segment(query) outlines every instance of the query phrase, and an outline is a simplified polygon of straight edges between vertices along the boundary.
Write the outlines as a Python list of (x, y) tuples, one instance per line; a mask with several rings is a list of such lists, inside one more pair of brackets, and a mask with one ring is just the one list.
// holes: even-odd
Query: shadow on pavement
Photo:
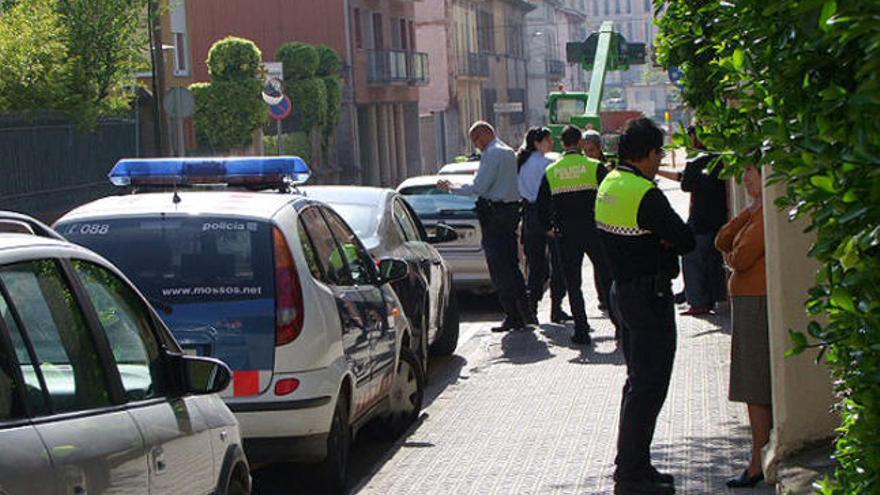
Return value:
[(504, 318), (502, 309), (495, 294), (481, 294), (464, 291), (458, 291), (457, 295), (459, 304), (460, 318), (462, 322), (481, 322), (500, 321)]
[(554, 324), (545, 324), (540, 327), (543, 335), (555, 346), (563, 347), (578, 350), (580, 355), (568, 361), (575, 364), (600, 364), (621, 365), (625, 364), (623, 354), (615, 348), (609, 352), (601, 352), (597, 351), (597, 345), (605, 342), (615, 340), (610, 336), (598, 336), (592, 335), (593, 339), (592, 345), (586, 346), (578, 345), (571, 342), (571, 334), (572, 330), (566, 326)]
[(552, 358), (554, 354), (550, 352), (547, 342), (539, 338), (535, 330), (520, 330), (506, 333), (501, 341), (502, 356), (495, 360), (496, 363), (508, 363), (520, 365), (526, 364), (530, 364), (542, 361)]

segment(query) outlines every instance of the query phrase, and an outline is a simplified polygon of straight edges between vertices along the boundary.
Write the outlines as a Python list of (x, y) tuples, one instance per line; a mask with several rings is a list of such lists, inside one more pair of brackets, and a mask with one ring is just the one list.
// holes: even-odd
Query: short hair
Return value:
[(618, 154), (621, 160), (640, 160), (646, 158), (652, 150), (659, 149), (663, 147), (663, 131), (650, 119), (646, 117), (635, 118), (625, 122), (623, 134), (620, 136), (618, 146)]
[(485, 121), (481, 121), (474, 122), (470, 127), (468, 132), (468, 136), (472, 135), (478, 131), (487, 131), (495, 135), (495, 131), (492, 125)]
[(591, 142), (597, 144), (601, 146), (602, 138), (601, 133), (593, 129), (589, 129), (583, 132), (583, 139), (587, 142)]
[(576, 127), (571, 125), (567, 125), (564, 129), (561, 134), (561, 139), (564, 147), (573, 147), (577, 145), (582, 138), (581, 130)]

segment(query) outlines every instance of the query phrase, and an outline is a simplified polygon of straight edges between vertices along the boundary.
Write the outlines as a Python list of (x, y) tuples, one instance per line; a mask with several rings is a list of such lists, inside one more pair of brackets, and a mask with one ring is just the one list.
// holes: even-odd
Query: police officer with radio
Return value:
[[(560, 135), (565, 150), (561, 158), (547, 167), (538, 198), (539, 214), (549, 235), (558, 237), (562, 258), (562, 269), (566, 283), (570, 307), (575, 324), (572, 342), (587, 345), (591, 343), (590, 328), (587, 318), (582, 290), (582, 268), (584, 253), (588, 256), (595, 270), (600, 273), (600, 280), (605, 280), (607, 267), (598, 235), (593, 214), (597, 189), (606, 174), (606, 170), (598, 161), (584, 156), (578, 149), (583, 135), (577, 127), (567, 126)], [(600, 287), (601, 291), (607, 291), (610, 287)]]
[(530, 324), (537, 324), (536, 315), (529, 309), (524, 278), (519, 267), (518, 256), (517, 231), (520, 219), (520, 196), (518, 186), (517, 161), (514, 150), (498, 139), (492, 126), (485, 121), (478, 121), (469, 129), (469, 136), (474, 146), (482, 151), (479, 168), (472, 184), (454, 186), (447, 180), (438, 180), (437, 187), (442, 190), (456, 194), (478, 196), (476, 211), (481, 229), (482, 245), (493, 284), (498, 292), (499, 300), (506, 315), (504, 322), (491, 330), (498, 332), (521, 329)]
[(671, 494), (675, 492), (673, 476), (658, 472), (651, 463), (650, 448), (658, 416), (666, 397), (671, 376), (676, 346), (676, 330), (671, 282), (678, 274), (678, 258), (695, 247), (695, 237), (653, 181), (665, 153), (663, 149), (663, 132), (648, 118), (639, 118), (628, 122), (619, 142), (619, 165), (605, 177), (599, 188), (595, 212), (596, 224), (609, 261), (613, 279), (610, 303), (622, 329), (623, 350), (627, 367), (627, 379), (623, 389), (617, 448), (615, 478), (617, 494)]

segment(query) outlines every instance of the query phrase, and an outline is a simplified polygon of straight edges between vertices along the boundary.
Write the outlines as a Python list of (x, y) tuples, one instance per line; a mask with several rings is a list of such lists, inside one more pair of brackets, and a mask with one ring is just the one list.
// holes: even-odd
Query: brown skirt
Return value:
[(759, 405), (770, 405), (772, 401), (770, 371), (768, 323), (766, 296), (732, 296), (732, 331), (729, 400)]

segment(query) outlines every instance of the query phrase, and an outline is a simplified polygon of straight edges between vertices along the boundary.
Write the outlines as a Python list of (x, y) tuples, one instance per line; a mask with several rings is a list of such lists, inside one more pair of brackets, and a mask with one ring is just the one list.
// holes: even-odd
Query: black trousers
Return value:
[(671, 376), (676, 348), (676, 332), (671, 284), (667, 281), (660, 283), (651, 278), (622, 282), (615, 281), (612, 286), (610, 302), (622, 329), (623, 349), (627, 370), (627, 379), (623, 388), (616, 458), (616, 477), (620, 479), (636, 479), (645, 477), (651, 465), (650, 450), (657, 418), (665, 401)]
[(482, 236), (481, 243), (487, 262), (492, 282), (497, 292), (501, 306), (506, 316), (505, 322), (514, 326), (522, 326), (524, 322), (524, 311), (527, 307), (525, 281), (519, 266), (517, 238), (517, 231), (520, 218), (520, 203), (510, 204), (497, 203), (492, 206), (478, 206), (478, 216)]
[(566, 288), (563, 274), (561, 256), (558, 244), (554, 239), (548, 237), (538, 217), (537, 208), (528, 204), (524, 209), (523, 232), (524, 249), (528, 267), (527, 290), (530, 301), (534, 306), (542, 299), (546, 282), (549, 276), (550, 282), (550, 294), (553, 307), (561, 309), (561, 302), (565, 295)]
[(560, 236), (558, 240), (562, 259), (562, 269), (569, 300), (570, 307), (575, 324), (575, 329), (585, 331), (589, 329), (582, 289), (582, 269), (584, 254), (589, 258), (594, 270), (599, 274), (599, 279), (603, 282), (600, 292), (607, 295), (611, 284), (610, 270), (595, 226), (591, 224), (578, 223), (567, 224), (563, 223), (560, 227)]

